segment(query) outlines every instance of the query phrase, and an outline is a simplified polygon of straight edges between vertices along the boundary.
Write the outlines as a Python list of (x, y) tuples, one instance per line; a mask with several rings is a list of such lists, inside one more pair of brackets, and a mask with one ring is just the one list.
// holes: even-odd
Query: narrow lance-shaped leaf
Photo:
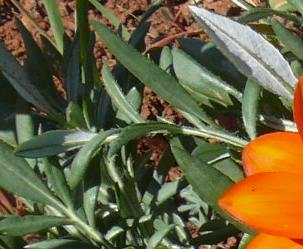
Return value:
[(8, 146), (0, 143), (0, 186), (10, 192), (30, 200), (50, 205), (57, 206), (58, 201), (47, 188), (30, 167), (26, 161), (22, 158), (18, 157), (14, 155), (14, 151)]
[(89, 141), (78, 153), (74, 159), (72, 163), (70, 174), (68, 181), (71, 188), (75, 188), (80, 182), (83, 178), (84, 174), (85, 174), (90, 162), (92, 159), (100, 149), (105, 140), (110, 136), (119, 132), (118, 128), (113, 130), (109, 130), (104, 132), (101, 132), (96, 136)]
[(43, 3), (47, 12), (48, 18), (49, 19), (52, 30), (53, 31), (56, 42), (57, 48), (60, 53), (63, 53), (63, 44), (64, 28), (61, 16), (60, 17), (59, 6), (58, 8), (59, 1), (55, 0), (43, 0)]
[(272, 26), (272, 27), (278, 38), (291, 52), (301, 60), (303, 60), (303, 42), (301, 38), (296, 35), (292, 32), (287, 29), (277, 21), (273, 21)]
[(250, 138), (253, 139), (256, 137), (257, 112), (258, 108), (258, 103), (260, 98), (261, 88), (257, 83), (249, 79), (246, 83), (246, 86), (244, 92), (242, 106), (242, 116), (244, 125), (247, 132)]
[(201, 198), (203, 200), (209, 204), (212, 208), (222, 216), (227, 219), (233, 224), (238, 227), (242, 231), (247, 231), (251, 232), (250, 230), (242, 225), (238, 222), (232, 219), (226, 215), (218, 205), (218, 200), (221, 195), (225, 192), (227, 188), (231, 186), (233, 183), (231, 179), (214, 168), (204, 164), (202, 161), (195, 158), (190, 155), (184, 148), (178, 138), (174, 138), (170, 140), (171, 149), (174, 155), (178, 164), (181, 168), (187, 180), (193, 187), (193, 188)]
[(31, 158), (36, 158), (54, 155), (68, 151), (79, 147), (84, 144), (92, 138), (98, 134), (83, 131), (69, 130), (56, 130), (54, 131), (50, 131), (43, 134), (39, 136), (34, 137), (30, 140), (23, 143), (16, 148), (16, 155)]
[(240, 22), (244, 23), (255, 22), (267, 17), (275, 15), (297, 23), (299, 23), (303, 20), (301, 18), (296, 16), (296, 15), (291, 14), (284, 11), (280, 11), (269, 8), (253, 8), (251, 9), (240, 17), (239, 20)]
[(73, 207), (73, 203), (71, 195), (70, 190), (67, 185), (67, 183), (63, 171), (55, 160), (55, 159), (42, 158), (43, 167), (46, 175), (50, 184), (57, 196), (61, 199), (63, 203), (69, 207)]
[(90, 244), (85, 243), (80, 241), (68, 239), (53, 239), (51, 240), (46, 240), (31, 244), (27, 245), (26, 248), (29, 249), (74, 249), (94, 249), (98, 248)]
[(242, 94), (236, 90), (236, 89), (229, 85), (217, 76), (201, 65), (183, 51), (179, 49), (175, 48), (172, 52), (173, 56), (173, 62), (174, 70), (178, 79), (180, 80), (182, 84), (189, 88), (196, 94), (201, 94), (209, 97), (226, 105), (233, 105), (229, 95), (233, 96), (240, 101), (242, 100)]
[(16, 23), (19, 31), (20, 31), (25, 45), (26, 51), (27, 56), (24, 65), (30, 80), (32, 84), (36, 86), (37, 88), (48, 102), (54, 107), (61, 111), (64, 109), (63, 106), (64, 102), (57, 92), (52, 78), (52, 74), (49, 63), (34, 39), (30, 33), (19, 19), (16, 19)]
[(163, 238), (176, 226), (172, 224), (173, 225), (168, 225), (168, 226), (156, 232), (149, 240), (147, 245), (147, 249), (156, 249), (159, 244), (160, 244), (163, 239)]
[(109, 49), (126, 68), (142, 82), (153, 89), (157, 94), (179, 109), (187, 112), (209, 124), (216, 126), (214, 122), (198, 105), (177, 81), (170, 75), (166, 73), (153, 63), (129, 45), (124, 42), (104, 25), (99, 23), (96, 21), (92, 21), (92, 25), (102, 40)]
[(127, 28), (123, 26), (124, 25), (120, 23), (122, 22), (112, 14), (109, 9), (108, 9), (99, 2), (100, 1), (94, 0), (89, 0), (90, 3), (95, 6), (96, 9), (105, 17), (109, 20), (112, 25), (117, 29), (121, 29), (121, 34), (122, 38), (126, 40), (126, 41), (129, 40), (130, 36), (130, 34), (127, 29)]
[(303, 17), (303, 2), (300, 0), (288, 0), (288, 3), (295, 7), (301, 14)]
[(20, 95), (22, 97), (27, 101), (35, 106), (41, 110), (49, 114), (51, 118), (56, 120), (64, 124), (64, 119), (47, 101), (35, 86), (31, 83), (27, 74), (24, 69), (17, 61), (7, 50), (4, 46), (2, 42), (0, 42), (0, 55), (1, 53), (0, 62), (0, 69), (3, 75), (7, 78), (9, 82), (15, 89)]
[(193, 14), (206, 30), (216, 44), (244, 75), (257, 81), (266, 89), (274, 93), (292, 100), (294, 87), (297, 81), (288, 63), (274, 46), (264, 39), (261, 35), (254, 31), (249, 27), (236, 22), (228, 18), (210, 12), (204, 9), (191, 6), (190, 9)]
[(114, 105), (134, 122), (136, 123), (140, 123), (144, 122), (144, 120), (128, 101), (122, 92), (110, 71), (109, 67), (106, 65), (103, 66), (102, 74), (105, 87)]
[(67, 93), (69, 101), (77, 102), (80, 94), (81, 80), (81, 70), (80, 51), (79, 38), (79, 34), (77, 33), (74, 39), (68, 52), (68, 56), (66, 59), (66, 69), (64, 82), (67, 90)]
[(67, 219), (62, 217), (33, 215), (22, 216), (10, 216), (0, 221), (0, 233), (3, 233), (7, 235), (14, 236), (21, 236), (38, 232), (42, 230), (57, 226), (66, 225), (71, 223), (72, 222)]

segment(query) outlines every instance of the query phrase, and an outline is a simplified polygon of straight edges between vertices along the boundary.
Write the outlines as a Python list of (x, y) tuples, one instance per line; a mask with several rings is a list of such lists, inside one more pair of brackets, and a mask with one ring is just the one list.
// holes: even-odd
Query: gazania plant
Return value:
[[(10, 1), (23, 16), (20, 20), (16, 17), (16, 25), (23, 39), (26, 50), (26, 59), (20, 63), (0, 41), (0, 249), (72, 249), (98, 249), (194, 249), (202, 245), (211, 248), (222, 247), (227, 240), (234, 239), (234, 248), (265, 249), (300, 249), (303, 237), (302, 220), (303, 214), (302, 201), (303, 189), (301, 157), (303, 153), (303, 78), (297, 83), (302, 72), (303, 50), (302, 33), (303, 9), (301, 0), (270, 0), (264, 8), (257, 8), (252, 1), (234, 0), (241, 10), (242, 16), (229, 18), (202, 8), (201, 1), (193, 1), (187, 6), (192, 18), (202, 26), (196, 33), (208, 33), (207, 41), (182, 36), (188, 32), (155, 41), (147, 47), (145, 41), (151, 25), (150, 18), (159, 9), (169, 10), (168, 1), (152, 1), (147, 11), (134, 19), (136, 30), (130, 30), (98, 0), (76, 0), (74, 8), (69, 10), (75, 17), (75, 32), (66, 32), (59, 10), (59, 0), (41, 0), (41, 9), (48, 17), (51, 32), (45, 32), (19, 1)], [(171, 108), (178, 118), (173, 118), (163, 111), (146, 118), (141, 111), (145, 93), (147, 88), (160, 98), (160, 103)], [(146, 146), (145, 141), (153, 141), (162, 145), (156, 161), (152, 146)], [(97, 66), (96, 50), (106, 51), (101, 64)], [(28, 21), (40, 36), (39, 43), (23, 20)], [(107, 20), (105, 24), (98, 19), (101, 14)], [(296, 123), (292, 121), (293, 103)], [(92, 11), (97, 14), (92, 19)]]

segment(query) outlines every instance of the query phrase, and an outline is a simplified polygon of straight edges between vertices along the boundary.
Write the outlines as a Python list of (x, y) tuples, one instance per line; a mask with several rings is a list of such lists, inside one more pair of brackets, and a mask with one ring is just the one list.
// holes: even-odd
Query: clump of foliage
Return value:
[[(291, 122), (293, 93), (297, 78), (302, 73), (303, 43), (300, 37), (303, 11), (301, 1), (288, 1), (288, 7), (281, 10), (270, 8), (255, 8), (240, 0), (234, 1), (248, 10), (236, 21), (196, 7), (190, 7), (192, 14), (210, 36), (211, 42), (204, 42), (196, 39), (184, 38), (179, 39), (179, 48), (169, 44), (158, 51), (145, 51), (144, 40), (150, 26), (148, 19), (162, 4), (162, 0), (155, 1), (143, 16), (137, 28), (132, 34), (102, 5), (96, 0), (76, 0), (77, 31), (75, 37), (71, 38), (65, 35), (56, 0), (43, 0), (54, 35), (54, 41), (41, 31), (42, 48), (38, 46), (29, 31), (17, 20), (18, 27), (25, 43), (28, 58), (21, 66), (0, 42), (0, 87), (6, 91), (0, 91), (0, 140), (0, 186), (22, 200), (28, 212), (25, 216), (10, 215), (0, 218), (0, 247), (13, 249), (25, 246), (32, 249), (53, 248), (196, 248), (201, 244), (214, 245), (241, 231), (247, 233), (239, 248), (244, 248), (246, 239), (253, 235), (251, 231), (228, 216), (217, 204), (218, 199), (228, 187), (243, 178), (240, 157), (241, 149), (258, 135), (274, 130), (296, 130), (295, 125)], [(185, 125), (174, 124), (162, 117), (155, 121), (144, 120), (139, 113), (145, 85), (179, 111), (187, 121)], [(140, 157), (137, 152), (136, 138), (161, 134), (167, 138), (168, 144), (157, 167), (151, 166), (149, 160), (150, 152)], [(93, 51), (96, 39), (100, 39), (118, 61), (112, 70), (104, 63), (101, 76), (97, 69)], [(97, 21), (88, 19), (89, 2), (117, 27), (116, 33)], [(166, 181), (169, 170), (177, 162), (185, 175), (171, 182)], [(223, 117), (231, 118), (237, 125), (237, 131), (229, 131), (219, 122)], [(41, 241), (26, 246), (24, 236), (30, 234), (40, 234)], [(57, 91), (54, 82), (54, 78), (61, 79), (67, 96), (63, 97)], [(192, 237), (188, 227), (189, 221), (197, 227), (197, 236)], [(291, 24), (292, 30), (285, 28), (284, 23)]]

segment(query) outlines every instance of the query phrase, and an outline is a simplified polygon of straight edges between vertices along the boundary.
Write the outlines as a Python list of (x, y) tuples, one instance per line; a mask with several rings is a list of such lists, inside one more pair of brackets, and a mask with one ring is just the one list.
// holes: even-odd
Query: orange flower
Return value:
[(248, 249), (303, 249), (303, 244), (297, 242), (303, 238), (303, 129), (303, 78), (302, 76), (295, 90), (294, 105), (294, 117), (299, 131), (298, 133), (286, 132), (280, 132), (272, 133), (259, 137), (247, 145), (242, 153), (244, 169), (247, 177), (230, 188), (224, 194), (219, 200), (219, 204), (223, 209), (237, 220), (259, 232), (259, 233), (249, 244)]

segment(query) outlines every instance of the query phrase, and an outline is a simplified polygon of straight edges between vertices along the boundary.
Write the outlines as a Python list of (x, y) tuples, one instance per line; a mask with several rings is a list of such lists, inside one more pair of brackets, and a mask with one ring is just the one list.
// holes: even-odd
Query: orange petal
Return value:
[(303, 165), (302, 161), (303, 151), (303, 141), (298, 133), (288, 132), (276, 132), (258, 137), (247, 145), (242, 153), (242, 157), (244, 168), (246, 175), (251, 175), (256, 174), (262, 172), (284, 172), (303, 173)]
[(298, 244), (291, 240), (286, 238), (273, 236), (265, 234), (259, 234), (252, 240), (246, 248), (247, 249), (303, 249), (303, 245)]
[(302, 75), (297, 85), (294, 95), (294, 118), (297, 125), (298, 130), (302, 137), (303, 137), (303, 77)]
[(269, 173), (261, 173), (250, 176), (239, 182), (226, 191), (219, 201), (219, 205), (228, 213), (240, 222), (253, 229), (260, 232), (278, 236), (296, 239), (303, 239), (303, 176), (298, 174), (277, 172), (271, 172)]

